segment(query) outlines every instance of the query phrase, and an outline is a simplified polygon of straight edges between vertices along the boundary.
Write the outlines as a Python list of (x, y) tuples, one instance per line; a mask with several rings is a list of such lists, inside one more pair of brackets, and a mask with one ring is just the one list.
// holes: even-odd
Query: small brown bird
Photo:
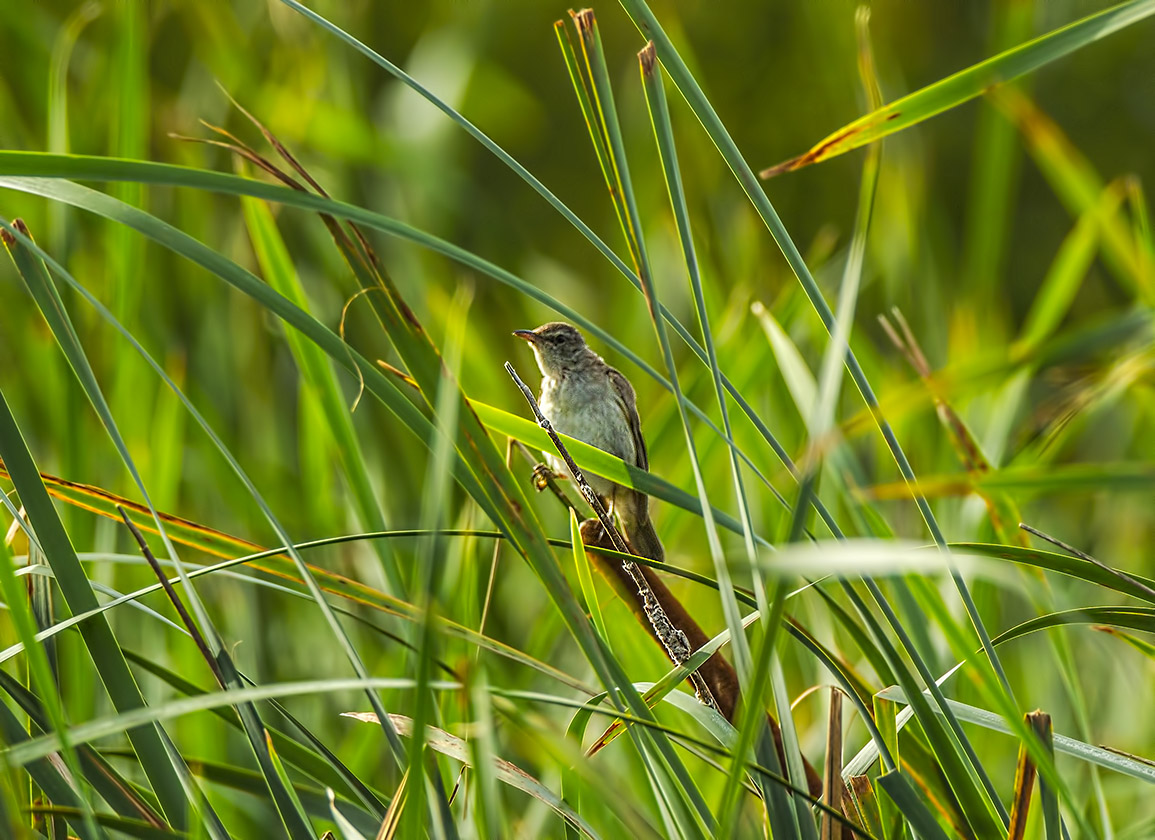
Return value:
[[(588, 347), (580, 332), (570, 324), (552, 321), (533, 330), (516, 330), (514, 334), (530, 343), (543, 376), (539, 406), (555, 430), (608, 452), (644, 470), (648, 470), (648, 458), (637, 409), (635, 393), (628, 380)], [(586, 474), (587, 481), (621, 523), (628, 541), (637, 554), (658, 561), (664, 561), (664, 549), (654, 530), (649, 514), (648, 498), (645, 494), (592, 474)], [(563, 460), (546, 452), (551, 467), (556, 473), (572, 478)]]

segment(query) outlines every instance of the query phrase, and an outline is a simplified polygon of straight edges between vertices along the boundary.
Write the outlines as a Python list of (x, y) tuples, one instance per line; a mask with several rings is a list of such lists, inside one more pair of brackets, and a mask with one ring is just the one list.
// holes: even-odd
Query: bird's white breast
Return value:
[[(636, 452), (627, 418), (609, 376), (599, 371), (597, 376), (548, 376), (543, 379), (540, 407), (556, 431), (587, 443), (621, 458), (628, 463), (636, 463)], [(614, 484), (604, 479), (586, 473), (590, 486), (600, 495), (609, 495)], [(568, 475), (569, 471), (561, 459), (547, 453), (555, 471)]]

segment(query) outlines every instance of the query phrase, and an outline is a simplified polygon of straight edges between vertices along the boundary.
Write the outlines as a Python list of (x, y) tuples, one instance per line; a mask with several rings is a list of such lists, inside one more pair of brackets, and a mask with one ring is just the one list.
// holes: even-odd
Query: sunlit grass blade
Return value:
[(765, 178), (827, 160), (905, 129), (987, 92), (992, 87), (1036, 70), (1133, 24), (1155, 13), (1155, 3), (1150, 0), (1133, 0), (1089, 16), (1004, 52), (877, 109), (832, 133), (802, 155), (764, 170), (761, 175)]
[(873, 834), (886, 840), (892, 840), (891, 836), (884, 833), (882, 824), (879, 815), (878, 800), (869, 776), (864, 775), (851, 777), (848, 783), (848, 787), (857, 814), (861, 824)]
[(1114, 628), (1105, 626), (1095, 628), (1122, 640), (1149, 658), (1155, 661), (1155, 645), (1145, 640), (1124, 632), (1119, 631)]
[[(1008, 840), (1024, 840), (1032, 795), (1036, 778), (1036, 768), (1026, 748), (1020, 747), (1012, 796), (1011, 821), (1008, 832)], [(1033, 715), (1042, 715), (1042, 712), (1028, 713), (1026, 720), (1030, 723)]]
[[(298, 332), (288, 332), (286, 338), (306, 382), (321, 407), (356, 504), (359, 517), (368, 531), (387, 531), (388, 527), (373, 489), (363, 453), (352, 424), (351, 413), (344, 399), (330, 362), (316, 345), (303, 339)], [(305, 294), (286, 247), (271, 213), (265, 204), (254, 199), (244, 198), (242, 204), (251, 239), (264, 275), (271, 285), (304, 310), (308, 310)], [(384, 542), (376, 541), (373, 545), (393, 595), (405, 592), (396, 561)]]
[(576, 514), (571, 509), (570, 514), (570, 527), (572, 548), (576, 571), (582, 593), (586, 604), (586, 608), (601, 639), (609, 646), (610, 638), (594, 585), (589, 562)]
[(891, 771), (877, 778), (877, 782), (893, 801), (917, 836), (926, 840), (950, 840), (947, 835), (917, 792), (908, 775), (901, 771)]
[[(838, 689), (831, 689), (828, 716), (825, 760), (823, 774), (823, 802), (834, 811), (842, 810), (843, 795), (845, 786), (841, 777), (842, 751), (843, 742), (842, 695)], [(823, 816), (821, 830), (821, 840), (835, 840), (837, 833), (836, 824), (827, 816)]]
[[(1060, 816), (1058, 799), (1047, 780), (1040, 778), (1039, 783), (1040, 802), (1043, 809), (1045, 834), (1046, 840), (1060, 840), (1066, 833)], [(1042, 744), (1046, 755), (1053, 761), (1054, 749), (1054, 740), (1051, 717), (1039, 710), (1028, 714), (1029, 725)]]
[[(877, 694), (873, 698), (873, 708), (875, 724), (881, 733), (895, 763), (901, 766), (902, 760), (897, 719), (899, 714), (897, 704)], [(880, 822), (887, 840), (902, 837), (903, 831), (900, 816), (895, 802), (884, 789), (883, 795), (875, 797)]]

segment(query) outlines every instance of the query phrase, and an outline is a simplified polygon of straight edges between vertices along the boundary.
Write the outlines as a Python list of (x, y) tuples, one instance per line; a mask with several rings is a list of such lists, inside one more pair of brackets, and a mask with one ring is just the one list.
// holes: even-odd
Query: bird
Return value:
[[(555, 430), (601, 449), (643, 470), (648, 470), (648, 455), (637, 408), (635, 392), (628, 379), (589, 347), (582, 335), (572, 324), (551, 321), (532, 330), (517, 330), (512, 334), (530, 343), (543, 378), (539, 407)], [(648, 495), (598, 476), (586, 474), (586, 478), (591, 487), (621, 524), (628, 542), (635, 553), (655, 561), (664, 561), (664, 549), (651, 522)], [(545, 454), (555, 474), (572, 478), (564, 461), (551, 453)]]

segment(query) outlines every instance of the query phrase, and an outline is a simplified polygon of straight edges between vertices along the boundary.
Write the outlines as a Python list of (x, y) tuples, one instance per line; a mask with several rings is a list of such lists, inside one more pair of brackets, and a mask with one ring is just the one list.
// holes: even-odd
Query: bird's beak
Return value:
[(512, 334), (531, 343), (535, 343), (538, 337), (534, 331), (521, 329), (523, 330), (515, 330)]

